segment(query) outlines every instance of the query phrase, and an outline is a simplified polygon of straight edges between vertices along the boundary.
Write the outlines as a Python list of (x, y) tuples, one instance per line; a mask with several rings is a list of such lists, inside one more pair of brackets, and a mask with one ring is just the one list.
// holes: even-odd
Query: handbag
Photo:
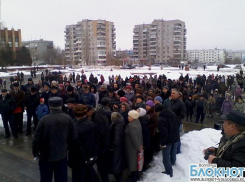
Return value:
[(138, 155), (138, 171), (142, 171), (142, 170), (144, 163), (144, 150), (142, 147), (140, 150), (139, 148)]

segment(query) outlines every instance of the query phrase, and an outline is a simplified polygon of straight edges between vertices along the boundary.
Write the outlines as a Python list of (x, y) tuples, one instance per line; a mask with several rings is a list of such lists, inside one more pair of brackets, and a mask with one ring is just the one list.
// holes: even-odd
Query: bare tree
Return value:
[(47, 64), (58, 64), (62, 65), (66, 64), (65, 54), (63, 50), (59, 47), (54, 47), (53, 49), (49, 49), (47, 52), (42, 55), (44, 59), (45, 59)]

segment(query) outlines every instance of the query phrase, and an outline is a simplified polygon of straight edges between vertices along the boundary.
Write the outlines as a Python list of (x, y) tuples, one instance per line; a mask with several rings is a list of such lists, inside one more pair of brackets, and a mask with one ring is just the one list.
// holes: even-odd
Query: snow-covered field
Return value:
[(221, 131), (212, 129), (204, 129), (200, 131), (193, 131), (183, 135), (181, 138), (182, 146), (181, 151), (182, 149), (182, 153), (177, 155), (177, 158), (175, 166), (173, 168), (173, 177), (171, 178), (167, 175), (160, 172), (165, 171), (164, 168), (162, 161), (162, 154), (161, 152), (157, 154), (154, 158), (154, 160), (152, 163), (152, 167), (148, 170), (145, 172), (144, 177), (142, 181), (145, 182), (188, 182), (189, 180), (189, 164), (196, 164), (201, 163), (206, 164), (207, 162), (204, 158), (203, 149), (213, 146), (217, 146), (221, 137)]

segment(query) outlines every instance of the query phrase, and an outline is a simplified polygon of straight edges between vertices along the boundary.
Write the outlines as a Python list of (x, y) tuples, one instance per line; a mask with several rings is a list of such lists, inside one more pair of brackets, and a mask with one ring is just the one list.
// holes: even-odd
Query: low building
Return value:
[(209, 63), (216, 63), (223, 64), (225, 63), (226, 55), (226, 50), (224, 49), (219, 49), (215, 48), (217, 49), (212, 49), (204, 50), (206, 49), (200, 50), (187, 50), (187, 60), (190, 62)]
[(53, 41), (49, 41), (41, 39), (40, 40), (24, 41), (23, 40), (23, 45), (30, 50), (30, 52), (32, 59), (33, 63), (37, 63), (35, 64), (42, 63), (49, 63), (48, 56), (48, 51), (53, 49)]

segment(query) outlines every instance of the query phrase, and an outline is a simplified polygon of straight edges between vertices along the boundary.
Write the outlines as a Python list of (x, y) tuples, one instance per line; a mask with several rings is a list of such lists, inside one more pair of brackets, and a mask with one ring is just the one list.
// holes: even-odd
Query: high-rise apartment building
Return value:
[(215, 48), (217, 49), (200, 50), (187, 50), (187, 60), (191, 62), (209, 63), (221, 63), (221, 64), (225, 63), (226, 55), (226, 50), (224, 49), (219, 49)]
[(11, 47), (13, 52), (15, 53), (18, 49), (19, 50), (22, 45), (21, 38), (21, 31), (19, 28), (16, 32), (13, 28), (10, 30), (9, 30), (6, 28), (3, 29), (1, 29), (0, 32), (1, 43), (0, 46), (2, 48), (6, 47), (7, 43), (8, 44), (10, 48)]
[(30, 50), (30, 52), (32, 59), (33, 63), (49, 63), (49, 59), (47, 58), (48, 52), (48, 51), (53, 49), (53, 41), (48, 41), (41, 39), (40, 40), (24, 41), (23, 40), (23, 45)]
[(133, 32), (134, 32), (133, 39), (133, 46), (134, 58), (140, 61), (144, 61), (144, 64), (165, 63), (178, 63), (186, 59), (186, 31), (185, 22), (178, 20), (172, 20), (168, 21), (162, 20), (154, 20), (151, 24), (147, 24), (135, 25)]
[(95, 65), (107, 65), (110, 60), (116, 53), (116, 44), (115, 40), (116, 36), (115, 31), (115, 27), (113, 22), (102, 20), (83, 20), (74, 25), (67, 25), (65, 31), (65, 48), (66, 62), (69, 64)]

